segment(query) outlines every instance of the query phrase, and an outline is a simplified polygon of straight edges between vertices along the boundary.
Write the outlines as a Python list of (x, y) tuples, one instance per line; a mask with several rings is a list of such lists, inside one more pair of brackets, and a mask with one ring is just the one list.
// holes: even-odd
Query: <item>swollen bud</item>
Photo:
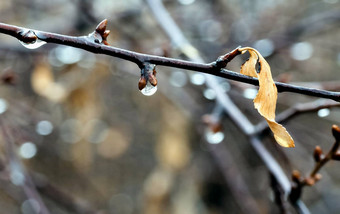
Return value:
[(333, 125), (332, 128), (332, 133), (337, 142), (339, 142), (340, 140), (340, 129), (337, 125)]
[(20, 37), (19, 40), (25, 43), (30, 44), (36, 42), (37, 38), (38, 39), (34, 32), (32, 30), (28, 30), (26, 29), (19, 32)]
[(96, 33), (97, 31), (100, 35), (104, 35), (106, 29), (107, 23), (108, 22), (107, 19), (105, 19), (99, 23), (96, 28)]
[(292, 180), (296, 183), (300, 183), (301, 181), (301, 175), (299, 171), (297, 170), (293, 170), (292, 175)]
[(323, 158), (324, 154), (323, 156), (323, 152), (320, 146), (316, 146), (313, 154), (314, 159), (316, 162), (320, 162)]
[(145, 87), (147, 83), (146, 78), (143, 76), (141, 76), (139, 80), (138, 85), (139, 90), (142, 90), (144, 87), (145, 89)]
[(144, 63), (142, 68), (141, 71), (141, 77), (138, 84), (139, 89), (143, 95), (150, 96), (157, 92), (157, 83), (155, 65), (154, 64)]

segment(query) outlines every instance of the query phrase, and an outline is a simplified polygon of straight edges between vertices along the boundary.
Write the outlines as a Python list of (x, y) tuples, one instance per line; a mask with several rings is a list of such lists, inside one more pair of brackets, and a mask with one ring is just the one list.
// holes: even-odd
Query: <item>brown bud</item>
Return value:
[(110, 33), (110, 30), (105, 30), (103, 34), (102, 35), (102, 36), (105, 41)]
[(297, 183), (300, 183), (301, 177), (301, 175), (299, 171), (297, 170), (293, 170), (292, 175), (292, 180)]
[(338, 152), (332, 155), (332, 159), (335, 160), (340, 161), (340, 152)]
[(320, 146), (316, 146), (313, 154), (314, 159), (316, 162), (320, 162), (323, 158), (324, 154), (323, 156), (323, 152)]
[(210, 128), (213, 133), (216, 133), (222, 131), (223, 126), (222, 125), (222, 124), (218, 122), (219, 123), (214, 123), (210, 124)]
[(151, 85), (156, 86), (157, 84), (157, 79), (153, 74), (149, 74), (148, 79)]
[(305, 183), (309, 186), (313, 186), (315, 184), (315, 180), (316, 179), (309, 177), (305, 179)]
[(139, 80), (138, 85), (139, 90), (141, 90), (146, 87), (147, 82), (145, 77), (143, 76), (141, 76)]
[(37, 37), (33, 31), (29, 30), (23, 30), (19, 32), (19, 36), (20, 36), (18, 39), (25, 43), (31, 44), (32, 43), (36, 42), (37, 38)]
[(318, 173), (318, 175), (317, 173), (314, 177), (315, 181), (316, 182), (322, 179), (322, 175)]
[(108, 22), (107, 19), (105, 19), (99, 23), (96, 28), (96, 32), (97, 32), (101, 35), (103, 35), (106, 29), (107, 23)]
[(148, 75), (148, 79), (151, 85), (156, 86), (158, 82), (156, 77), (156, 73), (157, 73), (155, 68), (154, 66), (152, 73), (150, 72)]
[(332, 128), (332, 133), (337, 142), (340, 141), (340, 129), (337, 125), (333, 125)]

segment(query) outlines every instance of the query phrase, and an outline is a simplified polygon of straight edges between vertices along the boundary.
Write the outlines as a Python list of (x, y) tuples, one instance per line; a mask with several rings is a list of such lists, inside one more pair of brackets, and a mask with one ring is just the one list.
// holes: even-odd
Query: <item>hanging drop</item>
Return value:
[(47, 43), (41, 40), (37, 39), (37, 40), (31, 43), (26, 43), (19, 40), (20, 43), (25, 47), (29, 49), (36, 49), (40, 47), (45, 44)]
[(144, 66), (141, 71), (141, 77), (138, 83), (138, 87), (142, 94), (146, 96), (150, 96), (156, 93), (157, 89), (157, 83), (155, 65), (153, 64), (145, 63)]
[(22, 31), (18, 34), (22, 37), (19, 40), (20, 43), (25, 47), (29, 49), (35, 49), (40, 47), (45, 44), (46, 44), (46, 42), (39, 39), (38, 38), (35, 33), (31, 30), (26, 29)]
[(151, 82), (148, 82), (146, 86), (141, 90), (140, 90), (142, 94), (146, 96), (150, 96), (156, 93), (157, 89), (157, 86), (154, 86), (149, 83)]

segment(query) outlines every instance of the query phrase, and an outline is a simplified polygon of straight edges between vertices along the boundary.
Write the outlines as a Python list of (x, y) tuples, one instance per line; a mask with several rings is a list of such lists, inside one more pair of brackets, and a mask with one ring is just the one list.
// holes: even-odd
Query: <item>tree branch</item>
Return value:
[(314, 168), (312, 170), (308, 176), (304, 178), (302, 177), (299, 171), (295, 170), (294, 170), (292, 174), (292, 178), (294, 183), (294, 185), (291, 192), (289, 196), (290, 200), (294, 203), (301, 198), (303, 187), (307, 186), (312, 186), (323, 177), (319, 174), (318, 173), (323, 166), (327, 163), (332, 160), (336, 160), (339, 161), (340, 159), (340, 153), (339, 149), (340, 145), (340, 129), (337, 125), (333, 125), (332, 128), (332, 133), (335, 139), (335, 141), (331, 149), (330, 149), (326, 155), (324, 155), (322, 150), (320, 146), (316, 146), (313, 156), (314, 156), (315, 164)]
[[(201, 72), (224, 78), (254, 85), (258, 85), (258, 79), (225, 69), (220, 66), (220, 56), (216, 61), (209, 63), (200, 63), (158, 56), (139, 53), (106, 45), (101, 44), (93, 37), (93, 33), (86, 36), (74, 37), (76, 36), (69, 36), (47, 32), (32, 30), (8, 24), (0, 23), (0, 33), (6, 34), (14, 37), (21, 41), (28, 43), (34, 42), (38, 39), (46, 42), (70, 46), (82, 49), (97, 54), (103, 54), (127, 60), (136, 63), (141, 69), (144, 63), (151, 63), (156, 65), (165, 66), (189, 70)], [(330, 99), (340, 102), (340, 93), (312, 88), (293, 85), (279, 82), (275, 82), (276, 85), (279, 92), (289, 92)]]
[[(294, 117), (304, 113), (313, 112), (317, 111), (321, 109), (328, 108), (340, 107), (340, 103), (332, 101), (333, 100), (316, 100), (316, 101), (300, 104), (298, 104), (282, 112), (276, 116), (276, 121), (279, 123), (284, 123)], [(257, 125), (256, 125), (254, 133), (259, 134), (269, 129), (268, 122), (267, 124), (265, 120)]]

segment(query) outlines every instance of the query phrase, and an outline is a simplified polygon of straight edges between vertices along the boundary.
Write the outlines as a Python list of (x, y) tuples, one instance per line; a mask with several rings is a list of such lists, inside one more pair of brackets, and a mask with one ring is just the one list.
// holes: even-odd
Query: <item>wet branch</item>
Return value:
[[(107, 20), (103, 20), (97, 27), (95, 31), (87, 36), (70, 36), (28, 29), (8, 24), (0, 23), (0, 33), (6, 34), (12, 36), (25, 43), (33, 43), (39, 40), (50, 43), (60, 44), (82, 49), (94, 53), (107, 55), (123, 59), (137, 64), (141, 69), (147, 63), (195, 71), (213, 75), (236, 81), (254, 85), (258, 85), (258, 79), (225, 69), (224, 68), (230, 60), (232, 60), (238, 53), (238, 48), (228, 54), (218, 57), (216, 61), (209, 63), (195, 62), (177, 59), (145, 54), (109, 46), (106, 39), (109, 33), (106, 29)], [(340, 93), (338, 92), (329, 91), (278, 82), (275, 83), (279, 92), (289, 92), (307, 95), (311, 96), (331, 99), (340, 102)]]
[[(284, 123), (293, 118), (301, 114), (311, 112), (315, 112), (321, 109), (328, 108), (340, 107), (340, 103), (332, 101), (333, 100), (316, 100), (316, 101), (304, 103), (302, 104), (298, 104), (282, 112), (276, 116), (276, 121), (279, 123)], [(269, 130), (269, 127), (265, 120), (257, 125), (256, 125), (255, 129), (254, 134), (258, 134), (262, 133), (267, 130)]]

